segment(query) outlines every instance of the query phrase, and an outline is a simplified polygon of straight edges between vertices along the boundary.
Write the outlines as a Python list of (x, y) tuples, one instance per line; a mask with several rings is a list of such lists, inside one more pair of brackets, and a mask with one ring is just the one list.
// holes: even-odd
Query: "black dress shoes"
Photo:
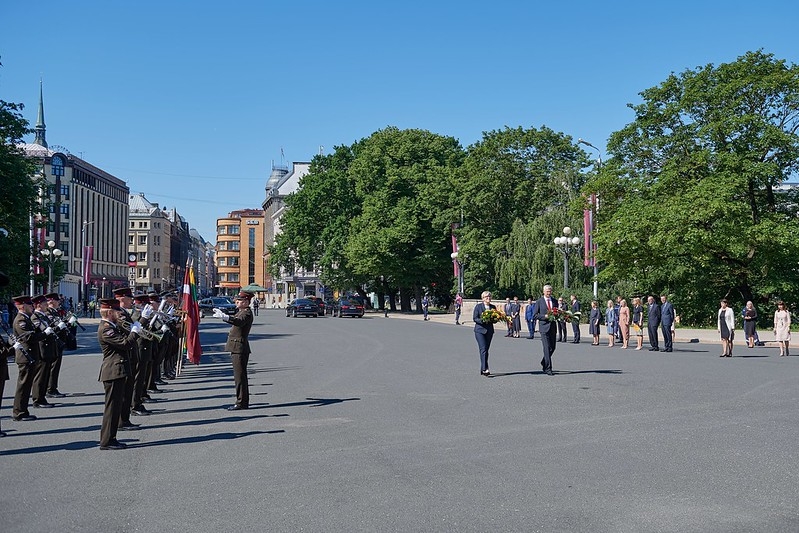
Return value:
[(553, 376), (554, 374), (552, 370), (550, 370), (545, 373), (549, 376)]
[(121, 450), (127, 448), (127, 445), (116, 440), (112, 440), (114, 441), (109, 442), (109, 444), (104, 446), (102, 444), (100, 447), (101, 450)]
[(54, 407), (54, 405), (49, 403), (46, 403), (34, 402), (33, 405), (34, 408), (50, 408)]
[(658, 351), (658, 348), (651, 348), (647, 351)]
[(481, 371), (481, 375), (486, 376), (491, 376), (490, 371), (486, 370), (487, 371)]
[(52, 392), (47, 392), (46, 395), (47, 398), (63, 398), (67, 396), (68, 395), (64, 394), (57, 390), (56, 390)]
[(123, 431), (128, 431), (137, 430), (139, 429), (139, 425), (131, 423), (132, 422), (127, 422), (118, 426), (118, 430)]
[(238, 405), (238, 403), (227, 408), (228, 411), (247, 410), (247, 407)]
[(137, 408), (131, 409), (131, 415), (138, 416), (148, 416), (152, 413), (151, 412), (142, 406), (141, 408)]
[(37, 417), (26, 413), (26, 414), (21, 415), (13, 417), (14, 421), (32, 421), (37, 420)]

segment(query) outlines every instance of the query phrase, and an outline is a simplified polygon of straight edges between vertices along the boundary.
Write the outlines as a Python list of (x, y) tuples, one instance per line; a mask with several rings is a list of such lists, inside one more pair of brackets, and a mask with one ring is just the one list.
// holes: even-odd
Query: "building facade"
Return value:
[(166, 289), (164, 280), (170, 269), (171, 222), (166, 214), (157, 203), (152, 203), (147, 200), (143, 193), (129, 195), (128, 268), (128, 275), (131, 286), (135, 291), (148, 292), (152, 291), (159, 292)]
[(227, 217), (217, 219), (216, 267), (218, 279), (218, 294), (235, 295), (241, 287), (254, 284), (262, 286), (266, 283), (266, 272), (264, 258), (264, 211), (259, 209), (244, 209), (228, 213)]

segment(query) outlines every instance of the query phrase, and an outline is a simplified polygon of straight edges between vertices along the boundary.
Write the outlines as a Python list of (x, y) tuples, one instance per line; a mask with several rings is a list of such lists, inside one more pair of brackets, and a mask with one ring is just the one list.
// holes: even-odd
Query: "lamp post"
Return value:
[(580, 237), (570, 237), (572, 230), (569, 226), (563, 228), (563, 235), (554, 239), (555, 247), (562, 253), (564, 262), (564, 289), (569, 289), (569, 256), (574, 253), (579, 249), (580, 241)]
[(53, 274), (53, 267), (56, 262), (60, 261), (63, 251), (57, 248), (55, 241), (51, 240), (47, 242), (47, 248), (41, 250), (40, 253), (48, 264), (48, 278), (47, 293), (52, 292)]
[(83, 292), (83, 301), (88, 301), (88, 282), (86, 269), (89, 267), (86, 255), (85, 232), (86, 234), (86, 227), (94, 223), (94, 221), (83, 221), (82, 225), (81, 234), (81, 274), (82, 278), (81, 285)]
[(463, 271), (464, 267), (464, 263), (459, 259), (459, 252), (455, 252), (451, 253), (451, 257), (455, 265), (457, 270), (458, 286), (458, 293), (463, 295), (464, 291), (464, 275)]
[(102, 296), (100, 297), (105, 298), (106, 298), (106, 277), (103, 277), (102, 280), (102, 293), (101, 291)]
[[(592, 207), (593, 211), (592, 221), (594, 226), (590, 228), (591, 233), (593, 274), (593, 296), (595, 300), (598, 298), (598, 264), (596, 258), (596, 248), (594, 242), (596, 226), (596, 213), (598, 209), (598, 197), (595, 197)], [(589, 142), (579, 137), (578, 143), (589, 147), (597, 151), (598, 155), (596, 168), (598, 173), (601, 169), (602, 162), (601, 153), (599, 149)]]

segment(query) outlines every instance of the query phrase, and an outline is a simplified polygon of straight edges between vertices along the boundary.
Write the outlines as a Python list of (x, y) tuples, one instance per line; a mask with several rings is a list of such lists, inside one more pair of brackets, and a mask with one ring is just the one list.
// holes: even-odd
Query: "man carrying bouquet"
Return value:
[(553, 375), (551, 358), (555, 350), (556, 344), (557, 322), (559, 318), (560, 311), (558, 307), (558, 303), (552, 297), (552, 287), (546, 284), (543, 288), (543, 296), (535, 303), (534, 320), (538, 321), (539, 329), (539, 333), (542, 340), (543, 356), (541, 363), (544, 373), (551, 376)]

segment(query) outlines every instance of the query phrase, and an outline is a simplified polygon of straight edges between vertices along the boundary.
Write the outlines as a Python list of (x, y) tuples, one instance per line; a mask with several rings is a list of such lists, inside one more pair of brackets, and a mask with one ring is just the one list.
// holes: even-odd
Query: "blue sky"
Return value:
[(127, 182), (132, 193), (144, 192), (150, 200), (176, 209), (208, 240), (215, 242), (215, 220), (234, 209), (260, 207), (272, 162), (307, 161), (320, 151), (351, 143), (387, 126), (424, 129), (457, 138), (465, 147), (479, 140), (484, 132), (506, 127), (547, 127), (589, 141), (603, 151), (609, 135), (633, 120), (627, 103), (639, 103), (638, 92), (661, 83), (671, 73), (711, 63), (731, 62), (746, 52), (760, 48), (792, 63), (799, 63), (796, 33), (799, 9), (794, 1), (685, 1), (661, 2), (409, 1), (389, 3), (370, 1), (140, 1), (40, 0), (36, 2), (0, 1), (0, 99), (26, 104), (25, 117), (35, 124), (40, 77), (44, 82), (47, 139)]

